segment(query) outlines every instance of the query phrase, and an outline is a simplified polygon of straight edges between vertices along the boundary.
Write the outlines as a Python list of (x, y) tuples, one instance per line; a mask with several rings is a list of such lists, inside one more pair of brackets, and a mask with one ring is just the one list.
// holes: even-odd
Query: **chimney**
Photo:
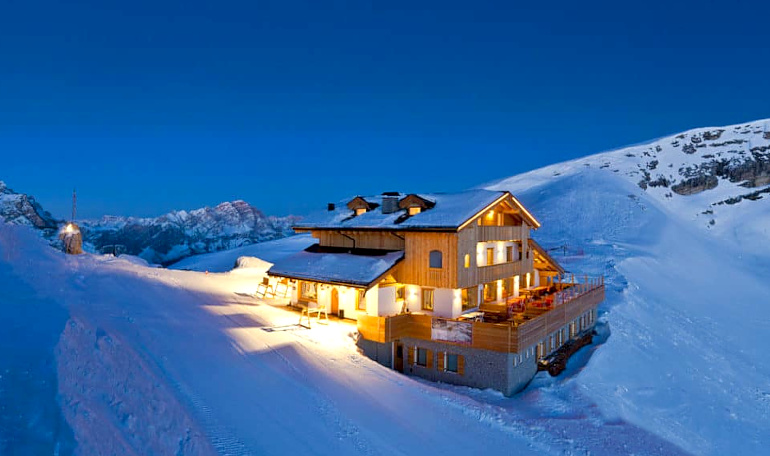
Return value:
[(389, 214), (397, 212), (399, 209), (399, 200), (398, 196), (384, 195), (382, 199), (382, 214)]
[(335, 204), (333, 203), (328, 203), (327, 208), (328, 211), (334, 211), (335, 209)]

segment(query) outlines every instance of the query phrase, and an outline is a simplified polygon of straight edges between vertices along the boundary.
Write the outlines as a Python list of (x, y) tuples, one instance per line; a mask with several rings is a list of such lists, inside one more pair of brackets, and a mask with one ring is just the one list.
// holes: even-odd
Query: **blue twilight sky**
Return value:
[(72, 186), (78, 188), (80, 216), (93, 218), (106, 214), (152, 216), (174, 209), (189, 209), (242, 198), (272, 214), (305, 213), (348, 195), (391, 191), (453, 191), (561, 161), (695, 127), (736, 123), (770, 116), (770, 2), (540, 2), (295, 1), (80, 1), (0, 0), (0, 179), (16, 190), (32, 194), (58, 217), (68, 216)]

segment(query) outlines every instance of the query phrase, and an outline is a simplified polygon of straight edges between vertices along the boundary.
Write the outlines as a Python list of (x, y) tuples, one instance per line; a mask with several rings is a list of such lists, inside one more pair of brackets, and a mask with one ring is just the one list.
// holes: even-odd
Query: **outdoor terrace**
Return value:
[(383, 343), (405, 338), (429, 340), (501, 352), (517, 353), (537, 343), (596, 306), (604, 299), (604, 285), (602, 279), (594, 279), (585, 283), (560, 285), (558, 291), (548, 294), (545, 289), (534, 289), (529, 291), (530, 296), (522, 300), (511, 300), (509, 304), (481, 308), (479, 313), (483, 315), (483, 321), (478, 321), (462, 316), (456, 319), (446, 319), (418, 313), (404, 314), (386, 317), (360, 316), (357, 324), (359, 332), (365, 339)]

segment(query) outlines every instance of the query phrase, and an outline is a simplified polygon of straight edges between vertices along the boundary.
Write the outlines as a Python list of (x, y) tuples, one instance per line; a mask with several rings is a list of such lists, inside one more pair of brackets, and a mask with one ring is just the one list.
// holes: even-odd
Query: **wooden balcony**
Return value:
[(477, 275), (478, 273), (477, 279), (478, 283), (486, 283), (511, 277), (517, 275), (522, 275), (533, 271), (533, 262), (531, 258), (517, 261), (486, 266), (478, 266)]
[[(456, 343), (437, 339), (438, 342), (500, 352), (517, 353), (538, 343), (552, 333), (565, 326), (585, 312), (597, 306), (604, 298), (604, 285), (584, 289), (582, 294), (577, 295), (572, 299), (528, 321), (517, 325), (512, 322), (499, 323), (477, 322), (456, 322), (471, 326), (470, 343)], [(395, 340), (406, 338), (433, 340), (432, 335), (433, 320), (440, 319), (429, 315), (411, 314), (403, 314), (389, 317), (361, 316), (358, 321), (358, 331), (363, 338), (378, 342), (391, 342)]]
[(528, 238), (528, 228), (521, 226), (477, 226), (477, 241), (481, 242), (488, 241), (499, 241), (522, 240)]

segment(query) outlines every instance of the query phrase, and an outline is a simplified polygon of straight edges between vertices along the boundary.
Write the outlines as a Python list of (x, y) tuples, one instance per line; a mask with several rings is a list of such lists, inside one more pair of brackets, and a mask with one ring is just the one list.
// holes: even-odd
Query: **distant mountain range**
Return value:
[[(175, 211), (153, 218), (106, 216), (98, 220), (78, 220), (87, 249), (97, 252), (116, 250), (123, 253), (139, 256), (152, 263), (167, 265), (191, 255), (229, 249), (292, 235), (291, 227), (298, 218), (293, 216), (281, 217), (269, 216), (242, 200), (222, 203), (214, 207), (206, 207), (190, 211)], [(6, 223), (33, 227), (40, 230), (43, 236), (55, 242), (58, 228), (66, 222), (56, 219), (29, 195), (15, 192), (0, 181), (0, 216)]]
[(112, 245), (124, 246), (126, 253), (137, 255), (152, 263), (168, 264), (194, 254), (213, 252), (284, 237), (293, 234), (291, 227), (298, 218), (293, 216), (281, 217), (267, 216), (258, 209), (241, 200), (225, 202), (213, 207), (206, 207), (190, 211), (174, 211), (156, 218), (143, 218), (106, 216), (101, 219), (80, 221), (80, 226), (86, 241), (99, 250), (107, 248)]

